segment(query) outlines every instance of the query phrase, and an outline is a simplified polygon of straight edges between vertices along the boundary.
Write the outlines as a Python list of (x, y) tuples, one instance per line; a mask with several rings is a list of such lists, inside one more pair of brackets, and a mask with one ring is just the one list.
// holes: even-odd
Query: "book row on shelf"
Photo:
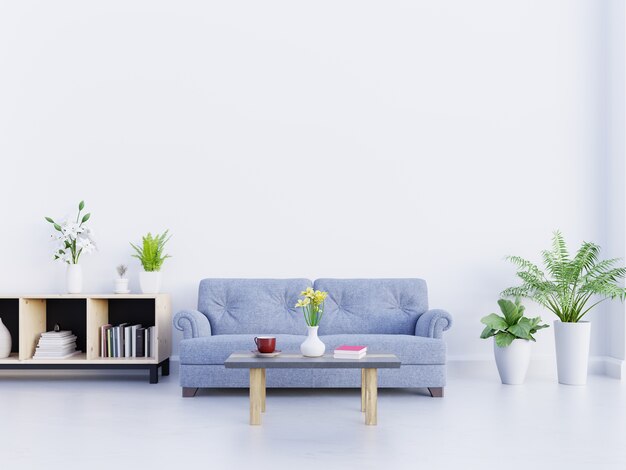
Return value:
[(100, 356), (104, 358), (124, 358), (147, 357), (154, 357), (156, 353), (156, 343), (157, 335), (156, 326), (144, 327), (140, 324), (132, 325), (128, 323), (123, 323), (116, 326), (109, 324), (100, 326)]

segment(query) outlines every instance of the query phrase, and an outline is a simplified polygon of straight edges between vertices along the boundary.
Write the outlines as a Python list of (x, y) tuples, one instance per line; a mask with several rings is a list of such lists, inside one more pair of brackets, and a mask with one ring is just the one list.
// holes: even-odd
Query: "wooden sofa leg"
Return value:
[(444, 388), (442, 387), (428, 387), (429, 392), (431, 396), (431, 397), (435, 397), (440, 398), (444, 396)]
[(182, 397), (188, 398), (193, 397), (195, 396), (198, 390), (198, 388), (187, 387), (183, 387), (182, 390)]

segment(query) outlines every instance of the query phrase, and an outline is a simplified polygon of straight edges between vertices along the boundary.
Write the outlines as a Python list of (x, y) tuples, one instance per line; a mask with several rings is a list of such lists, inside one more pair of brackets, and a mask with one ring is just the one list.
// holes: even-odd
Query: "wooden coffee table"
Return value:
[(335, 359), (330, 354), (315, 358), (309, 358), (297, 353), (284, 353), (272, 358), (258, 357), (254, 354), (249, 352), (235, 352), (229, 356), (225, 363), (225, 368), (241, 368), (250, 370), (250, 425), (261, 425), (261, 413), (265, 412), (266, 392), (266, 369), (278, 368), (283, 369), (295, 368), (306, 369), (361, 369), (362, 373), (361, 390), (361, 411), (365, 413), (365, 425), (377, 425), (377, 369), (382, 368), (399, 368), (401, 364), (400, 360), (394, 354), (368, 354), (365, 358), (357, 360)]

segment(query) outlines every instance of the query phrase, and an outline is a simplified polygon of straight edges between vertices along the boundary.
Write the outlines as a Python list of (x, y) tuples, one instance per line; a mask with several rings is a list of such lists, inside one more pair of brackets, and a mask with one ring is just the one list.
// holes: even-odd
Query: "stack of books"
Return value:
[(344, 345), (337, 347), (334, 351), (334, 359), (361, 359), (366, 356), (367, 350), (367, 346), (357, 346)]
[(71, 331), (51, 331), (42, 333), (37, 346), (33, 359), (64, 359), (80, 353), (81, 351), (76, 351), (76, 342), (77, 336), (73, 335)]
[(156, 327), (152, 326), (144, 329), (141, 324), (130, 325), (126, 322), (116, 326), (110, 324), (102, 325), (100, 328), (101, 332), (100, 337), (100, 356), (104, 358), (122, 358), (145, 357), (154, 357), (156, 350)]

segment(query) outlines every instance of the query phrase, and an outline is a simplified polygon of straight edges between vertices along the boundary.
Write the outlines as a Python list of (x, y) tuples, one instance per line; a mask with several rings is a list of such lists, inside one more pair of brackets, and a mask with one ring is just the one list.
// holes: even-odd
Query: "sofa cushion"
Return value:
[[(332, 354), (334, 349), (343, 344), (368, 346), (368, 353), (392, 353), (397, 355), (403, 364), (423, 365), (445, 364), (446, 346), (443, 340), (409, 335), (387, 334), (341, 334), (339, 335), (326, 335), (320, 337), (326, 346), (326, 353)], [(255, 349), (254, 340), (255, 335), (247, 334), (228, 334), (182, 340), (180, 344), (180, 356), (181, 364), (223, 364), (230, 354), (237, 351), (250, 351)], [(300, 344), (305, 340), (305, 336), (276, 334), (277, 342), (276, 348), (284, 352), (299, 352)]]
[(320, 335), (345, 333), (380, 334), (397, 334), (414, 335), (417, 318), (428, 309), (426, 281), (419, 279), (317, 279), (314, 284), (315, 289), (329, 292), (325, 304), (325, 312), (319, 329)]
[(306, 279), (288, 279), (284, 280), (270, 279), (205, 279), (200, 282), (198, 304), (198, 310), (208, 317), (213, 335), (230, 334), (258, 334), (264, 332), (295, 334), (302, 332), (305, 325), (302, 313), (294, 307), (301, 291), (312, 286), (311, 281)]

